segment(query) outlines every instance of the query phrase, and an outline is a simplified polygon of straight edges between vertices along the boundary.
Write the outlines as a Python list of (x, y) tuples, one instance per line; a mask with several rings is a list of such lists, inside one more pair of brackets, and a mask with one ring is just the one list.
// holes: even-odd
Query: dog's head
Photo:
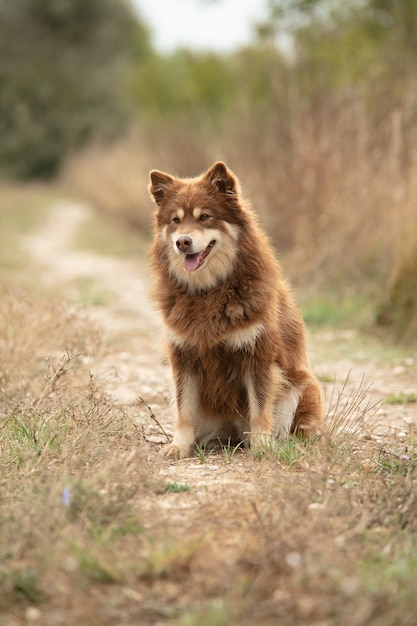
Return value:
[(217, 162), (209, 170), (199, 177), (190, 179), (181, 179), (157, 170), (151, 171), (149, 189), (157, 208), (155, 219), (155, 237), (166, 247), (171, 271), (180, 282), (192, 287), (210, 288), (230, 273), (237, 248), (237, 241), (243, 220), (239, 196), (240, 192), (238, 180), (223, 162)]

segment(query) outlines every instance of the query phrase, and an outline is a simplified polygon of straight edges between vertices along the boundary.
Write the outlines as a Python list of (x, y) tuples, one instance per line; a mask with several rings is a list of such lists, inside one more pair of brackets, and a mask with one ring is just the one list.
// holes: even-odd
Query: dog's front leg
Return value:
[(274, 434), (274, 422), (273, 413), (274, 403), (278, 394), (284, 383), (284, 378), (281, 371), (276, 365), (270, 366), (272, 367), (246, 375), (246, 386), (248, 399), (249, 417), (249, 423), (250, 431), (247, 443), (252, 449), (269, 443)]
[(199, 390), (196, 376), (190, 373), (184, 374), (180, 372), (176, 377), (176, 399), (178, 412), (176, 426), (173, 440), (167, 451), (167, 456), (179, 459), (190, 456), (196, 439), (196, 430), (197, 418), (199, 407)]

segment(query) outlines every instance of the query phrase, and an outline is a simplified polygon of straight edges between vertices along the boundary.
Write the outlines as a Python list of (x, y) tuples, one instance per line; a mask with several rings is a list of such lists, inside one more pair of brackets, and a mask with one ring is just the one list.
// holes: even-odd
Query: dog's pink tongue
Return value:
[(202, 260), (202, 256), (201, 252), (196, 254), (189, 255), (185, 255), (184, 266), (186, 271), (192, 271), (196, 270), (199, 266)]

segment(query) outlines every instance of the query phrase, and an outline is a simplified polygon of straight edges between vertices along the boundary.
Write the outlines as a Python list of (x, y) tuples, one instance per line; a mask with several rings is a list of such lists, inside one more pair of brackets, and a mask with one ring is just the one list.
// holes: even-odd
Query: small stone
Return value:
[(27, 607), (25, 614), (26, 620), (32, 622), (39, 621), (40, 617), (41, 619), (41, 614), (40, 610), (35, 607)]
[(302, 562), (302, 557), (300, 553), (296, 551), (291, 551), (285, 556), (285, 560), (288, 565), (292, 568), (294, 569), (299, 568)]

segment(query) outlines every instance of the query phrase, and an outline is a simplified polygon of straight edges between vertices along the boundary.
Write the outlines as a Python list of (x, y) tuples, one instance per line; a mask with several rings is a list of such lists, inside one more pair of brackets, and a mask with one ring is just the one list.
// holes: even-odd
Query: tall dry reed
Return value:
[(142, 132), (111, 148), (91, 150), (72, 160), (66, 172), (70, 184), (98, 210), (141, 230), (149, 228), (151, 211), (147, 192), (148, 170), (155, 167), (183, 176), (193, 176), (218, 159), (224, 159), (242, 180), (244, 193), (258, 211), (284, 262), (291, 279), (297, 286), (351, 293), (364, 290), (381, 300), (394, 267), (402, 267), (405, 248), (404, 239), (412, 237), (407, 224), (416, 219), (415, 192), (417, 185), (417, 139), (409, 136), (411, 112), (404, 106), (403, 110), (396, 108), (381, 119), (371, 115), (360, 91), (337, 96), (315, 108), (303, 106), (294, 99), (286, 115), (272, 111), (262, 117), (252, 118), (250, 108), (245, 104), (224, 122), (221, 131), (214, 133), (213, 128), (179, 122), (160, 129), (160, 133)]

